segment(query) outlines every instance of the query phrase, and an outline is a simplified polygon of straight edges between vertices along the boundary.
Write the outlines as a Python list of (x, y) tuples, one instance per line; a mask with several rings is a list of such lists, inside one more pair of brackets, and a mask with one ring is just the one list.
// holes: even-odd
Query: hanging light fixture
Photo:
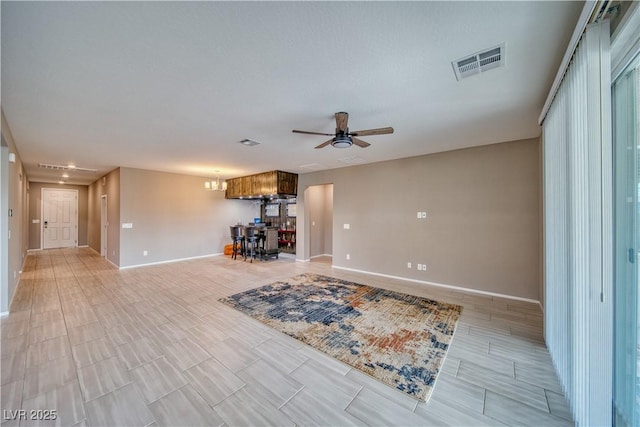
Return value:
[[(215, 191), (226, 191), (227, 187), (227, 184), (225, 180), (220, 181), (220, 177), (219, 174), (215, 180), (207, 181), (205, 181), (204, 186), (206, 190)], [(218, 172), (220, 171), (215, 171)]]

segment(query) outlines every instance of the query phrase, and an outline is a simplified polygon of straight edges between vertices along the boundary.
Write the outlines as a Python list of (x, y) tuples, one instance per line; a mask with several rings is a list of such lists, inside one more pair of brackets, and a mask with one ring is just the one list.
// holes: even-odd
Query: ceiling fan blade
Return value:
[(307, 131), (297, 130), (292, 130), (293, 133), (309, 134), (314, 135), (332, 136), (335, 134), (331, 133), (324, 133)]
[(365, 130), (350, 132), (350, 135), (355, 136), (369, 136), (373, 135), (390, 134), (394, 132), (394, 129), (391, 127), (384, 127), (386, 128), (381, 128)]
[(351, 138), (354, 144), (362, 148), (366, 148), (366, 147), (370, 146), (370, 144), (362, 140), (355, 137), (353, 137)]
[(337, 132), (346, 132), (348, 128), (348, 113), (344, 112), (338, 112), (336, 113), (335, 114), (336, 122), (336, 126)]
[(330, 144), (333, 140), (333, 138), (315, 147), (315, 149), (319, 149), (324, 147)]

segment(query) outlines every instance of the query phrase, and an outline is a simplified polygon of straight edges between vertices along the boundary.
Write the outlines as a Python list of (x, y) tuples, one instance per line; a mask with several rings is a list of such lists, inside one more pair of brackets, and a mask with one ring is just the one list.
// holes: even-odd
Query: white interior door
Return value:
[(42, 231), (43, 249), (70, 247), (75, 247), (77, 244), (77, 190), (68, 190), (52, 189), (42, 188)]

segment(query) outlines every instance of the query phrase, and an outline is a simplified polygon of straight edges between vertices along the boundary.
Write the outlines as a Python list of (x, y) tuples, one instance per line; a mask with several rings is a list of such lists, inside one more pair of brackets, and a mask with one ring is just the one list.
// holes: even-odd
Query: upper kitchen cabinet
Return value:
[(228, 199), (253, 198), (275, 197), (282, 198), (297, 197), (297, 190), (298, 174), (281, 171), (271, 171), (237, 178), (227, 179), (227, 188), (225, 196)]

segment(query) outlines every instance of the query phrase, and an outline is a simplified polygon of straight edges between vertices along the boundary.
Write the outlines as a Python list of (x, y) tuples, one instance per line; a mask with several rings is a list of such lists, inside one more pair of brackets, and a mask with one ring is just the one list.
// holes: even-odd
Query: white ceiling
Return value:
[[(31, 181), (57, 181), (62, 173), (38, 168), (38, 163), (71, 164), (100, 171), (96, 174), (73, 173), (69, 183), (88, 184), (115, 167), (121, 166), (214, 177), (217, 169), (224, 178), (277, 169), (301, 173), (309, 170), (299, 166), (313, 164), (324, 169), (347, 166), (341, 159), (372, 162), (539, 136), (538, 116), (583, 4), (579, 1), (483, 2), (1, 2), (2, 107)], [(372, 147), (313, 149), (327, 137), (292, 134), (291, 129), (334, 132), (334, 112), (349, 111), (351, 130), (393, 126), (395, 134), (363, 137)], [(457, 82), (450, 61), (505, 42), (506, 66)], [(248, 148), (236, 142), (248, 137), (263, 144)]]

